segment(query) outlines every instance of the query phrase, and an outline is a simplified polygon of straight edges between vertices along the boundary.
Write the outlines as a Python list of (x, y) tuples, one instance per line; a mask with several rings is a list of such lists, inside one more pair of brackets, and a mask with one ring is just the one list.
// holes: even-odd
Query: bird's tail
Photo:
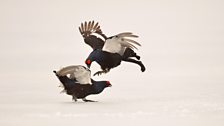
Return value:
[(63, 85), (66, 91), (67, 90), (73, 88), (76, 82), (76, 81), (67, 77), (66, 75), (64, 76), (59, 75), (56, 71), (53, 71), (59, 80)]
[(78, 68), (82, 66), (80, 65), (76, 65), (78, 66), (70, 66), (64, 67), (58, 71), (57, 72), (55, 71), (59, 76), (65, 76), (70, 74), (70, 75), (77, 71), (77, 69), (80, 69)]
[(133, 49), (137, 49), (137, 46), (136, 45), (140, 46), (142, 45), (138, 42), (134, 40), (128, 38), (130, 38), (130, 37), (134, 38), (138, 38), (138, 36), (133, 34), (134, 33), (128, 32), (124, 32), (116, 35), (117, 36), (122, 40), (120, 41), (119, 41), (121, 45), (124, 45), (122, 46), (127, 47)]

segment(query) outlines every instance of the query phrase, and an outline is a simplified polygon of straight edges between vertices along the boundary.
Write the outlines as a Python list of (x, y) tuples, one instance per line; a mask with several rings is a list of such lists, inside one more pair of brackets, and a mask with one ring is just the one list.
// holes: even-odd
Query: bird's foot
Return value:
[(76, 102), (77, 102), (77, 97), (76, 96), (72, 96), (72, 100)]
[(107, 68), (105, 70), (101, 71), (99, 71), (93, 74), (95, 75), (92, 76), (98, 75), (98, 76), (104, 73), (107, 73), (111, 70)]
[(94, 74), (93, 76), (99, 75), (98, 76), (102, 74), (103, 73), (105, 73), (103, 71), (99, 71), (95, 73)]
[(85, 102), (96, 102), (98, 101), (88, 100), (85, 98), (81, 99)]
[(137, 55), (135, 56), (139, 61), (141, 57)]
[(134, 52), (132, 56), (129, 57), (134, 57), (139, 60), (140, 60), (141, 57), (135, 53)]
[(140, 62), (141, 70), (143, 73), (146, 69), (145, 66), (141, 63), (143, 62)]

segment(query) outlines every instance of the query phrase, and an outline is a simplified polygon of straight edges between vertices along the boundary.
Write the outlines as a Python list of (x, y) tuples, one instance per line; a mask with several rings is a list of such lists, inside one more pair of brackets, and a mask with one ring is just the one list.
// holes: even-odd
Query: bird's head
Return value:
[(112, 86), (110, 82), (108, 81), (94, 81), (93, 85), (92, 83), (93, 89), (96, 91), (93, 93), (97, 94), (102, 92), (105, 88), (110, 87)]
[(112, 87), (111, 83), (109, 82), (111, 81), (105, 81), (105, 87)]
[(100, 56), (100, 50), (96, 49), (94, 50), (90, 53), (88, 57), (85, 61), (85, 63), (89, 69), (91, 66), (92, 62), (97, 61), (99, 60)]
[(88, 57), (85, 62), (85, 64), (86, 64), (89, 69), (90, 67), (92, 62)]

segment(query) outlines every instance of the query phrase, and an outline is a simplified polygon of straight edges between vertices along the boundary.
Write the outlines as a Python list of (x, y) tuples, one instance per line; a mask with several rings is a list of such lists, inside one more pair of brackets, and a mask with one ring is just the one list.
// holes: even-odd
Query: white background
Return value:
[[(15, 125), (19, 126), (30, 125), (61, 125), (125, 125), (180, 126), (212, 126), (224, 126), (224, 60), (224, 2), (221, 0), (156, 0), (152, 1), (148, 0), (115, 0), (111, 1), (101, 0), (90, 1), (82, 0), (0, 0), (0, 76), (1, 80), (0, 87), (0, 126), (6, 126)], [(80, 22), (94, 20), (99, 22), (103, 31), (108, 37), (124, 31), (130, 31), (140, 36), (138, 40), (142, 45), (137, 51), (146, 67), (146, 72), (142, 73), (137, 65), (123, 62), (119, 67), (112, 69), (109, 74), (98, 77), (94, 77), (95, 80), (108, 80), (112, 83), (113, 87), (107, 89), (99, 95), (87, 97), (90, 99), (100, 101), (95, 103), (72, 102), (71, 97), (64, 94), (58, 94), (62, 90), (58, 87), (59, 83), (52, 71), (57, 70), (64, 66), (80, 64), (84, 66), (84, 61), (91, 51), (90, 47), (84, 43), (78, 29)], [(92, 69), (93, 73), (100, 68), (95, 62)]]

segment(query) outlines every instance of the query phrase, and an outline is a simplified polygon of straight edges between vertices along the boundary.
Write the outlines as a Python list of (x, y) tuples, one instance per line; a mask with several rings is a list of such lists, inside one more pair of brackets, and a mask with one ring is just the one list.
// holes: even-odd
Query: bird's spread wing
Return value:
[(113, 53), (120, 53), (118, 54), (123, 55), (124, 52), (126, 48), (137, 49), (136, 45), (141, 46), (141, 44), (129, 38), (133, 37), (131, 38), (137, 38), (138, 36), (133, 34), (130, 32), (124, 32), (119, 34), (118, 34), (114, 36), (109, 39), (107, 39), (102, 49), (104, 51), (110, 52)]
[(84, 39), (85, 43), (89, 45), (94, 49), (102, 49), (102, 48), (104, 44), (105, 39), (107, 38), (102, 32), (99, 25), (98, 26), (98, 21), (96, 24), (94, 21), (90, 21), (87, 23), (88, 22), (81, 23), (81, 27), (80, 25), (79, 30)]
[(68, 66), (63, 68), (58, 71), (57, 72), (58, 75), (63, 76), (69, 76), (70, 79), (74, 79), (78, 81), (81, 84), (91, 84), (91, 73), (89, 69), (85, 67), (80, 65), (75, 65), (77, 66)]

